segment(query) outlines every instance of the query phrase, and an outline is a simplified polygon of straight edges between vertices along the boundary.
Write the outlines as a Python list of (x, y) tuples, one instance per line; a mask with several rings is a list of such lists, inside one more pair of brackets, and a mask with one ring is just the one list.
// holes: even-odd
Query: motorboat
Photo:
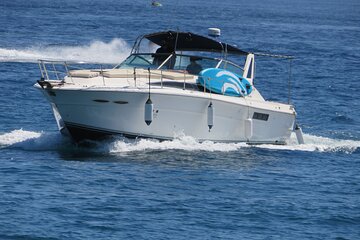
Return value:
[(160, 2), (156, 1), (152, 1), (151, 5), (155, 7), (162, 7), (162, 4)]
[[(255, 54), (240, 49), (236, 46), (219, 41), (220, 29), (209, 29), (209, 37), (189, 32), (175, 31), (163, 31), (142, 35), (137, 38), (129, 56), (122, 62), (110, 68), (97, 67), (90, 69), (72, 69), (70, 62), (39, 60), (41, 78), (34, 86), (40, 90), (51, 105), (59, 130), (77, 140), (88, 139), (96, 139), (118, 134), (132, 138), (153, 138), (163, 140), (173, 139), (182, 135), (191, 136), (199, 141), (234, 142), (245, 142), (251, 144), (286, 144), (295, 130), (301, 143), (301, 130), (296, 124), (296, 111), (292, 104), (265, 100), (254, 84), (255, 72)], [(236, 59), (244, 58), (245, 62), (243, 66), (232, 61), (230, 55)], [(63, 66), (63, 70), (59, 70), (59, 65)]]

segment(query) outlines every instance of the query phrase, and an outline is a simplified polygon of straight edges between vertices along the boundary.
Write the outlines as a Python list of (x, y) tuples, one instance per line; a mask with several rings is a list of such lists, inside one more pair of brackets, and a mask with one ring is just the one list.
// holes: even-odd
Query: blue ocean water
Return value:
[[(356, 0), (337, 1), (333, 0), (309, 1), (261, 0), (189, 1), (162, 0), (162, 8), (151, 7), (151, 1), (135, 0), (105, 1), (79, 0), (47, 1), (35, 0), (1, 0), (0, 5), (0, 200), (0, 239), (292, 239), (360, 239), (360, 2)], [(299, 146), (293, 140), (288, 146), (249, 146), (244, 144), (200, 143), (186, 135), (172, 141), (159, 142), (155, 140), (131, 140), (120, 137), (103, 142), (93, 142), (86, 146), (78, 146), (59, 134), (49, 105), (38, 91), (31, 86), (41, 77), (35, 59), (51, 58), (103, 63), (116, 63), (126, 58), (137, 35), (168, 29), (177, 29), (205, 34), (208, 27), (221, 27), (223, 40), (237, 45), (244, 50), (293, 55), (292, 102), (296, 107), (299, 122), (304, 130), (306, 144)], [(288, 62), (258, 57), (256, 85), (267, 99), (287, 101)]]

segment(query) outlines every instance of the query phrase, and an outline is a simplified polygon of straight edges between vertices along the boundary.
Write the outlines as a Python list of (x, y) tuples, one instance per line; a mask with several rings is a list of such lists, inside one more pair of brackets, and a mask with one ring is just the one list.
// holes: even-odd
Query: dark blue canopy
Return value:
[(218, 41), (214, 39), (203, 36), (188, 32), (166, 31), (164, 32), (158, 32), (145, 35), (143, 37), (156, 44), (162, 47), (165, 46), (170, 49), (180, 51), (196, 51), (219, 52), (225, 52), (233, 54), (246, 55), (249, 53), (241, 50), (234, 46)]

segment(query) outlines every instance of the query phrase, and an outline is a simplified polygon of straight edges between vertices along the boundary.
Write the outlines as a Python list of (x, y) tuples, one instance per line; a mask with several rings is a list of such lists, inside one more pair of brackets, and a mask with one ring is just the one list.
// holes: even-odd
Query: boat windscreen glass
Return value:
[(219, 62), (221, 60), (204, 57), (185, 55), (177, 54), (168, 59), (160, 68), (161, 69), (182, 70), (186, 70), (188, 73), (197, 75), (201, 70), (208, 68), (215, 68)]
[(234, 64), (228, 61), (222, 61), (220, 65), (219, 64), (219, 68), (228, 70), (229, 71), (235, 73), (240, 76), (244, 75), (243, 74), (243, 69), (241, 67)]
[(223, 59), (219, 65), (219, 59), (204, 57), (187, 55), (177, 54), (173, 55), (157, 53), (147, 53), (145, 54), (133, 54), (129, 56), (126, 60), (114, 68), (126, 69), (129, 68), (141, 68), (145, 69), (150, 68), (150, 69), (177, 70), (184, 70), (191, 74), (197, 75), (201, 70), (209, 68), (214, 68), (218, 67), (235, 73), (241, 76), (243, 75), (243, 70), (241, 67)]
[(125, 69), (128, 68), (134, 68), (134, 67), (138, 68), (142, 68), (146, 69), (150, 67), (152, 69), (157, 69), (160, 65), (160, 64), (166, 60), (169, 55), (163, 54), (158, 54), (152, 53), (154, 54), (149, 53), (151, 54), (134, 54), (130, 55), (127, 59), (117, 66), (115, 68)]
[(202, 70), (208, 68), (215, 68), (218, 64), (220, 60), (212, 58), (186, 55), (178, 54), (173, 55), (166, 53), (155, 53), (137, 54), (137, 53), (131, 55), (123, 62), (114, 68), (124, 69), (129, 68), (141, 68), (145, 69), (150, 68), (150, 69), (177, 70), (185, 70), (191, 74), (198, 74)]

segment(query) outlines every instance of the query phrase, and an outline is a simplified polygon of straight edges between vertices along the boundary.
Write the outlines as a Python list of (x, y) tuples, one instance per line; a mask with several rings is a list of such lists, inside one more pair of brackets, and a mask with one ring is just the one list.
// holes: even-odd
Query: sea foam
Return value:
[[(165, 151), (170, 150), (198, 151), (217, 152), (227, 152), (236, 151), (242, 148), (257, 148), (279, 150), (316, 152), (341, 152), (351, 154), (360, 148), (360, 141), (335, 139), (328, 138), (306, 134), (304, 134), (305, 144), (298, 145), (294, 134), (287, 145), (249, 145), (245, 143), (220, 143), (209, 141), (199, 142), (193, 137), (181, 135), (172, 140), (164, 141), (160, 141), (153, 139), (129, 139), (122, 137), (117, 137), (108, 140), (93, 142), (89, 151), (93, 152), (114, 154), (140, 151), (157, 150)], [(0, 134), (0, 148), (19, 148), (25, 150), (54, 150), (63, 149), (67, 147), (73, 148), (75, 144), (68, 138), (64, 137), (58, 132), (36, 132), (19, 129), (6, 133)], [(85, 149), (81, 148), (82, 151), (86, 149), (86, 144)]]
[(318, 136), (308, 134), (304, 134), (304, 140), (305, 144), (298, 144), (296, 138), (294, 133), (287, 145), (260, 145), (256, 147), (264, 148), (281, 150), (302, 151), (307, 151), (330, 152), (337, 152), (352, 153), (359, 149), (360, 149), (360, 141), (355, 140), (351, 140), (335, 139)]
[(10, 49), (8, 48), (0, 48), (0, 62), (35, 62), (39, 59), (56, 60), (61, 60), (81, 62), (111, 64), (117, 64), (126, 58), (130, 52), (130, 46), (122, 39), (116, 38), (108, 42), (98, 41), (94, 41), (88, 44), (80, 46), (33, 46), (25, 48)]

